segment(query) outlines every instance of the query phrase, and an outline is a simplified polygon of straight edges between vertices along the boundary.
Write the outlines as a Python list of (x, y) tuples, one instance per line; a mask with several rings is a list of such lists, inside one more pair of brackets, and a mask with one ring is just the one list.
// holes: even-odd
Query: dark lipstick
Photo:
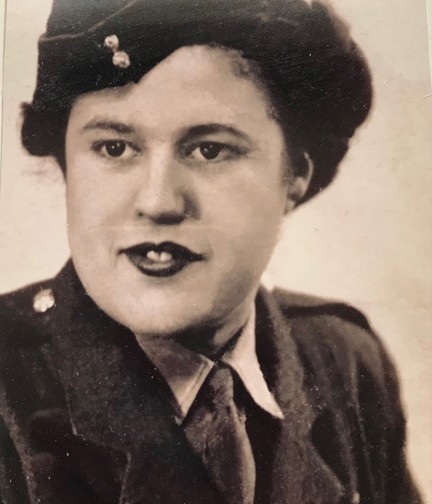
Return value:
[(196, 262), (203, 260), (203, 256), (181, 245), (169, 241), (160, 243), (146, 242), (128, 248), (123, 251), (132, 263), (143, 273), (149, 276), (158, 277), (168, 277), (177, 274), (190, 264)]

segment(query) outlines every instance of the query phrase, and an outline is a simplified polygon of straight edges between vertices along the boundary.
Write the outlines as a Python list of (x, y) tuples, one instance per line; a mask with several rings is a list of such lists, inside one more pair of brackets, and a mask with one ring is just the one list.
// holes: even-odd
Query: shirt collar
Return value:
[[(176, 400), (178, 408), (177, 419), (180, 424), (186, 416), (200, 389), (215, 364), (212, 360), (203, 355), (188, 349), (179, 343), (169, 340), (163, 340), (156, 338), (140, 338), (139, 343), (149, 358), (160, 372), (171, 389)], [(260, 367), (256, 353), (255, 344), (255, 306), (243, 330), (233, 346), (228, 349), (220, 360), (230, 366), (237, 374), (255, 403), (271, 415), (282, 420), (284, 415), (268, 387)]]

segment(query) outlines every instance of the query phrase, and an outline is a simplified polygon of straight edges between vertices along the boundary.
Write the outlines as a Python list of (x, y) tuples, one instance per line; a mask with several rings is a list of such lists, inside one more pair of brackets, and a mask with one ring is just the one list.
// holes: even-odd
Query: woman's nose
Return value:
[(141, 179), (135, 201), (135, 214), (138, 218), (147, 219), (155, 223), (168, 225), (181, 223), (185, 218), (194, 214), (194, 206), (193, 187), (185, 168), (172, 156), (163, 154), (149, 156), (143, 163)]

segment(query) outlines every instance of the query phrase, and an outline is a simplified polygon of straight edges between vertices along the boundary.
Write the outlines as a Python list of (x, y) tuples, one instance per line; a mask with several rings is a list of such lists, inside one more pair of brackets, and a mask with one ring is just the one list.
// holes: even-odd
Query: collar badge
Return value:
[(44, 289), (39, 292), (34, 296), (33, 301), (33, 308), (35, 312), (40, 313), (44, 313), (54, 307), (55, 303), (55, 299), (53, 291), (50, 287), (49, 289)]

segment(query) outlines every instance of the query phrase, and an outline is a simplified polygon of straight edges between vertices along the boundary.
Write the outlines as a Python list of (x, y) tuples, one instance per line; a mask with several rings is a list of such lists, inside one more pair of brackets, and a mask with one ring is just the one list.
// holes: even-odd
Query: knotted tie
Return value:
[(186, 435), (195, 452), (202, 460), (213, 481), (230, 504), (252, 504), (254, 500), (256, 471), (254, 458), (245, 426), (245, 416), (241, 415), (234, 401), (234, 390), (233, 377), (229, 368), (221, 366), (215, 366), (203, 386), (197, 406), (191, 411), (186, 423), (185, 430)]

